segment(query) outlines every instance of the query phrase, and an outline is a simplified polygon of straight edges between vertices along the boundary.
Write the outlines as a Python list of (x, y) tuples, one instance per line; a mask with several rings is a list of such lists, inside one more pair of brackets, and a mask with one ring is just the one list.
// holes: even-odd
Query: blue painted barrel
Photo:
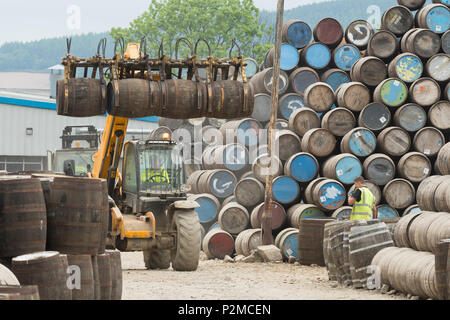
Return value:
[(341, 152), (346, 153), (350, 153), (359, 157), (366, 157), (373, 153), (376, 149), (377, 141), (376, 137), (374, 133), (368, 129), (364, 128), (356, 128), (351, 131), (345, 135), (341, 143)]
[(334, 91), (336, 91), (338, 87), (342, 84), (351, 82), (351, 79), (348, 74), (344, 71), (340, 69), (330, 69), (322, 75), (322, 81), (328, 84), (332, 87)]
[[(442, 5), (434, 5), (423, 8), (421, 13), (420, 11), (419, 18), (419, 26), (423, 28), (427, 28), (431, 30), (436, 33), (441, 34), (447, 31), (450, 27), (450, 9)], [(448, 6), (449, 4), (449, 0), (442, 1)]]
[(346, 200), (346, 191), (343, 185), (337, 181), (329, 179), (320, 182), (313, 188), (312, 192), (313, 196), (314, 204), (326, 211), (334, 211), (343, 206)]
[(208, 194), (200, 194), (189, 197), (189, 200), (197, 202), (200, 207), (196, 208), (195, 210), (197, 213), (201, 224), (207, 224), (212, 222), (217, 219), (218, 214), (221, 208), (220, 203), (217, 198), (212, 195)]
[(280, 68), (285, 71), (289, 71), (297, 67), (297, 66), (299, 62), (299, 53), (297, 49), (293, 46), (287, 43), (283, 43), (281, 47)]
[(212, 170), (212, 171), (205, 173), (200, 179), (198, 186), (200, 192), (205, 193), (209, 193), (220, 199), (224, 199), (230, 196), (234, 193), (234, 189), (236, 185), (236, 179), (235, 175), (231, 172), (227, 170)]
[(388, 71), (391, 78), (398, 78), (408, 83), (412, 83), (421, 77), (423, 73), (424, 69), (423, 64), (420, 58), (414, 54), (408, 53), (403, 53), (395, 58), (389, 65)]
[(282, 255), (285, 259), (289, 258), (290, 256), (295, 257), (296, 260), (300, 259), (299, 258), (298, 253), (299, 242), (298, 244), (298, 236), (299, 230), (294, 230), (296, 231), (291, 231), (287, 232), (281, 237), (280, 242), (280, 248)]
[(389, 206), (389, 205), (384, 204), (377, 207), (378, 209), (378, 220), (382, 219), (383, 218), (395, 218), (399, 217), (399, 214), (397, 210)]
[(350, 71), (353, 65), (361, 58), (361, 54), (359, 50), (356, 46), (349, 44), (344, 44), (334, 50), (333, 54), (333, 58), (335, 63), (337, 67), (345, 71)]
[(374, 96), (374, 100), (377, 102), (381, 102), (389, 106), (393, 107), (397, 107), (403, 105), (406, 101), (408, 97), (408, 88), (404, 82), (398, 79), (386, 79), (375, 89)]
[(311, 181), (317, 176), (319, 169), (319, 164), (317, 160), (313, 155), (306, 153), (300, 153), (295, 155), (294, 155), (286, 162), (285, 169), (285, 175), (293, 178), (299, 182), (304, 183)]
[[(280, 68), (281, 70), (288, 71), (292, 70), (297, 67), (300, 57), (298, 50), (293, 46), (288, 43), (284, 43), (281, 45)], [(269, 67), (273, 67), (275, 51), (273, 47), (269, 52), (266, 57), (266, 65)]]
[(292, 178), (287, 176), (281, 176), (274, 179), (273, 184), (273, 196), (274, 200), (282, 204), (290, 204), (297, 200), (300, 196), (300, 187), (298, 183)]
[(303, 48), (311, 42), (312, 38), (312, 31), (308, 24), (302, 21), (298, 20), (291, 20), (283, 25), (282, 34), (283, 38), (283, 42), (287, 42), (298, 49)]
[(350, 185), (354, 183), (355, 178), (361, 176), (363, 172), (363, 166), (358, 158), (351, 154), (340, 154), (342, 155), (335, 156), (329, 159), (324, 163), (323, 168), (324, 175), (328, 178), (335, 179), (339, 181), (344, 184)]
[(300, 108), (304, 108), (305, 106), (304, 100), (303, 97), (298, 94), (294, 93), (290, 93), (282, 97), (279, 102), (279, 112), (282, 117), (287, 120), (289, 120), (292, 113), (296, 110)]
[(303, 96), (307, 88), (311, 85), (320, 81), (320, 78), (318, 74), (314, 69), (307, 67), (302, 67), (295, 70), (290, 74), (289, 79), (289, 85), (292, 90), (296, 93)]
[(332, 54), (329, 48), (325, 45), (321, 43), (313, 43), (302, 49), (301, 57), (303, 59), (301, 60), (303, 64), (314, 69), (319, 69), (317, 70), (323, 69), (330, 64), (332, 58)]

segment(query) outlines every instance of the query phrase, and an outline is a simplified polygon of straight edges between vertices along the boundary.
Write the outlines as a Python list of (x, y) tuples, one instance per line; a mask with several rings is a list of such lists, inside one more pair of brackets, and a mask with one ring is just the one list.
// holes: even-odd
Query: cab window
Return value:
[(136, 165), (135, 148), (133, 144), (127, 144), (125, 147), (125, 156), (123, 170), (123, 188), (125, 192), (137, 193)]

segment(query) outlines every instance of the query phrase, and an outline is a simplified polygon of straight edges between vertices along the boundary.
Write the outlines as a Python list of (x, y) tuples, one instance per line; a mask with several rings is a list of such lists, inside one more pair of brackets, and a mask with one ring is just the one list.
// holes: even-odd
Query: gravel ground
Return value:
[(195, 272), (176, 272), (171, 269), (154, 271), (146, 270), (143, 261), (142, 251), (133, 253), (122, 253), (122, 262), (124, 282), (123, 295), (123, 300), (405, 300), (405, 297), (393, 295), (383, 295), (376, 291), (359, 290), (341, 287), (335, 282), (328, 281), (326, 268), (301, 266), (284, 263), (225, 263), (219, 260), (200, 261), (199, 269)]

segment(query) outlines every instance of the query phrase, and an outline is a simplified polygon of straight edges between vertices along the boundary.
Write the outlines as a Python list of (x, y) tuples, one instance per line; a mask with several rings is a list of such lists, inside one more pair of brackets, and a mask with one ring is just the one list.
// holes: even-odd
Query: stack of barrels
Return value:
[(341, 284), (358, 288), (368, 288), (369, 268), (373, 258), (379, 251), (385, 248), (394, 246), (390, 231), (384, 222), (376, 220), (370, 220), (366, 221), (337, 221), (326, 223), (323, 235), (323, 253), (325, 264), (327, 268), (330, 280), (337, 281)]
[(108, 223), (109, 207), (106, 181), (99, 179), (36, 175), (24, 176), (2, 176), (0, 180), (0, 195), (3, 205), (0, 211), (0, 254), (1, 260), (16, 276), (18, 283), (13, 284), (23, 286), (1, 289), (0, 292), (16, 292), (25, 295), (27, 299), (56, 300), (121, 300), (122, 278), (120, 251), (105, 251)]
[[(269, 159), (267, 155), (267, 132), (271, 103), (272, 66), (274, 50), (268, 52), (257, 73), (248, 73), (255, 90), (255, 106), (252, 117), (228, 121), (206, 118), (185, 121), (161, 119), (160, 125), (171, 127), (176, 139), (183, 135), (175, 133), (184, 131), (200, 138), (184, 141), (195, 163), (187, 166), (188, 183), (192, 188), (193, 197), (201, 206), (197, 209), (205, 236), (211, 228), (219, 228), (228, 242), (227, 253), (233, 252), (232, 239), (236, 239), (240, 231), (260, 229), (266, 178), (269, 171), (273, 177), (273, 198), (276, 209), (272, 213), (272, 225), (275, 238), (283, 231), (294, 228), (298, 231), (304, 219), (329, 219), (348, 220), (352, 208), (345, 205), (348, 193), (354, 191), (353, 180), (359, 176), (365, 177), (367, 186), (375, 196), (379, 215), (391, 232), (400, 217), (421, 211), (416, 200), (416, 192), (421, 182), (431, 176), (449, 174), (450, 152), (448, 141), (450, 130), (450, 85), (449, 8), (442, 4), (413, 7), (410, 1), (401, 1), (400, 5), (389, 8), (383, 16), (382, 29), (376, 31), (364, 20), (353, 21), (345, 30), (336, 19), (323, 19), (313, 29), (300, 20), (288, 21), (283, 28), (283, 44), (281, 54), (281, 71), (276, 141), (278, 152)], [(282, 255), (300, 257), (288, 244)], [(300, 247), (297, 234), (292, 237), (292, 246)], [(415, 21), (411, 10), (418, 10)], [(252, 71), (257, 70), (252, 62)], [(201, 125), (194, 126), (196, 120)]]
[(422, 212), (409, 215), (402, 218), (394, 229), (394, 237), (396, 248), (391, 248), (381, 251), (373, 258), (372, 265), (378, 268), (381, 273), (381, 282), (399, 291), (424, 298), (446, 300), (450, 299), (448, 278), (449, 274), (448, 255), (450, 239), (450, 212), (434, 212), (422, 211)]

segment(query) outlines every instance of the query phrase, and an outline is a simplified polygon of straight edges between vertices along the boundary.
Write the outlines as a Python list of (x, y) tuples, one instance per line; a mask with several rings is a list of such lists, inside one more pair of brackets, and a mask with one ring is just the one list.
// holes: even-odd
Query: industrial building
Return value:
[[(56, 102), (54, 98), (54, 90), (56, 81), (60, 75), (61, 69), (57, 67), (50, 68), (50, 74), (31, 74), (16, 76), (10, 73), (0, 73), (0, 133), (2, 140), (0, 147), (0, 171), (5, 170), (9, 172), (47, 170), (47, 157), (48, 151), (53, 151), (62, 148), (61, 136), (65, 126), (94, 125), (101, 133), (106, 120), (106, 116), (100, 116), (85, 118), (73, 118), (56, 115)], [(151, 131), (158, 127), (157, 117), (150, 117), (145, 119), (135, 120), (130, 120), (126, 139), (145, 139)], [(20, 81), (13, 80), (20, 79)]]

